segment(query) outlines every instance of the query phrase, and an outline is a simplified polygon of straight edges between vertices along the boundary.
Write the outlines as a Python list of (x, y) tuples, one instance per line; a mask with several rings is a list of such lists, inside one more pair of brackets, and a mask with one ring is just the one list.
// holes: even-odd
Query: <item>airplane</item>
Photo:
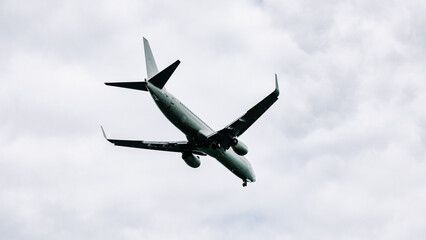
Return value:
[(199, 156), (210, 156), (216, 159), (229, 170), (243, 181), (243, 187), (247, 187), (247, 182), (256, 182), (255, 174), (249, 161), (244, 157), (248, 152), (248, 148), (243, 142), (238, 139), (259, 117), (277, 101), (279, 94), (279, 89), (277, 77), (275, 73), (275, 90), (239, 118), (221, 130), (215, 131), (206, 124), (174, 96), (168, 92), (164, 86), (180, 63), (179, 59), (159, 73), (148, 41), (143, 38), (147, 76), (149, 78), (144, 81), (134, 82), (107, 82), (105, 85), (149, 92), (158, 107), (168, 120), (182, 132), (186, 135), (187, 141), (177, 141), (161, 142), (151, 141), (111, 139), (107, 137), (102, 126), (101, 127), (102, 132), (105, 139), (117, 146), (147, 149), (182, 153), (182, 158), (191, 168), (198, 168), (201, 164)]

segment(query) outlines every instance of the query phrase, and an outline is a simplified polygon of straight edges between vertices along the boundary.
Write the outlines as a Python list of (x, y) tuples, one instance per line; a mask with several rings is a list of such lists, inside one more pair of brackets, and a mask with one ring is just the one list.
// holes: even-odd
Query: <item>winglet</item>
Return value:
[(108, 140), (108, 139), (102, 126), (101, 124), (101, 128), (104, 138)]
[(280, 91), (279, 92), (279, 87), (278, 83), (277, 74), (275, 74), (275, 82), (276, 88), (274, 92), (275, 92), (277, 96), (279, 95)]

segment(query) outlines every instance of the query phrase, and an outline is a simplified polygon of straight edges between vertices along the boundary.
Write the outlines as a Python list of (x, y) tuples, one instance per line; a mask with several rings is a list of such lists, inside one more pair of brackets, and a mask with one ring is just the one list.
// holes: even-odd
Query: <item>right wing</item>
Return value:
[(121, 146), (134, 148), (138, 148), (154, 150), (173, 152), (187, 153), (191, 153), (205, 156), (206, 154), (193, 148), (187, 141), (183, 141), (161, 142), (151, 141), (131, 140), (127, 140), (111, 139), (107, 138), (107, 137), (102, 126), (101, 127), (102, 131), (105, 139), (117, 146)]
[(237, 137), (243, 134), (258, 118), (266, 112), (266, 110), (270, 108), (275, 101), (277, 101), (279, 94), (279, 90), (277, 76), (275, 73), (275, 82), (276, 86), (275, 90), (266, 97), (264, 99), (249, 110), (242, 116), (236, 120), (228, 126), (219, 131), (233, 137)]
[(239, 137), (241, 135), (262, 115), (271, 107), (273, 103), (277, 101), (279, 94), (279, 89), (277, 77), (275, 73), (275, 86), (276, 84), (275, 90), (266, 97), (261, 101), (249, 110), (243, 115), (232, 123), (226, 127), (210, 136), (209, 135), (209, 139), (220, 142), (223, 145), (228, 146), (233, 138)]

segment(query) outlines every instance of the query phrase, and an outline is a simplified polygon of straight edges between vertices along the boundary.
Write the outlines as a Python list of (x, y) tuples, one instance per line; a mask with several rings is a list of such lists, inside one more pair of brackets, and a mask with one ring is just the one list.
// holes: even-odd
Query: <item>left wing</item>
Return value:
[(193, 148), (187, 141), (162, 142), (151, 141), (133, 140), (127, 140), (111, 139), (107, 138), (107, 137), (102, 126), (101, 127), (105, 139), (117, 146), (121, 146), (134, 148), (138, 148), (154, 150), (173, 152), (187, 153), (191, 153), (205, 156), (206, 154)]

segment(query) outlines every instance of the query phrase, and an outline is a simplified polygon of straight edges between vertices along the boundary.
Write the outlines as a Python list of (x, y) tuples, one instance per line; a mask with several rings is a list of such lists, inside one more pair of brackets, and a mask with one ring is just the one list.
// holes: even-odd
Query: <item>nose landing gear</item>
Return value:
[(242, 186), (245, 187), (247, 186), (247, 180), (243, 180), (243, 182)]

